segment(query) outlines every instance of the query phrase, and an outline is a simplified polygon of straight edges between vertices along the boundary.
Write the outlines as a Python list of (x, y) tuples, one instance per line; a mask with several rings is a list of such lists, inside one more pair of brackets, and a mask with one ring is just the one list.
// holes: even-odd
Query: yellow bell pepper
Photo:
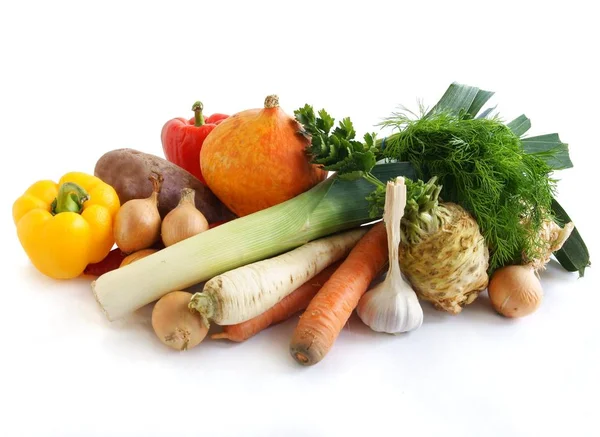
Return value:
[(39, 181), (30, 186), (13, 204), (13, 218), (21, 245), (32, 263), (41, 273), (56, 279), (70, 279), (81, 275), (88, 264), (98, 262), (105, 258), (114, 245), (113, 228), (114, 218), (121, 204), (114, 188), (95, 176), (79, 172), (71, 172), (64, 175), (58, 183), (48, 180)]

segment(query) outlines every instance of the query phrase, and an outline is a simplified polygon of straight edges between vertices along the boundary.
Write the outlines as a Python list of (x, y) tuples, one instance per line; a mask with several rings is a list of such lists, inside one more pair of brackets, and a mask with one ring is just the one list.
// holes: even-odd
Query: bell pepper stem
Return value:
[(202, 112), (203, 110), (203, 106), (202, 102), (198, 101), (197, 101), (193, 104), (192, 109), (194, 112), (195, 123), (193, 124), (197, 127), (199, 127), (205, 124), (205, 120)]
[(55, 215), (64, 212), (69, 212), (80, 213), (83, 208), (83, 203), (89, 199), (88, 193), (80, 186), (72, 182), (67, 182), (62, 184), (55, 199), (52, 204), (52, 214)]

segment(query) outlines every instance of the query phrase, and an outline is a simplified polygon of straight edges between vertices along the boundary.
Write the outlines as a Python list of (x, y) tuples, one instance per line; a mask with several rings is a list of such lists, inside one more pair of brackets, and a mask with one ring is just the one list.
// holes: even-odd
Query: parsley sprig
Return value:
[(296, 119), (302, 126), (301, 133), (311, 140), (311, 144), (308, 150), (313, 163), (320, 165), (324, 170), (336, 172), (339, 178), (347, 180), (354, 180), (362, 177), (371, 182), (376, 186), (384, 186), (384, 184), (372, 175), (371, 171), (377, 161), (376, 137), (374, 133), (365, 134), (362, 142), (356, 139), (356, 133), (351, 119), (347, 117), (341, 120), (334, 129), (335, 121), (323, 108), (319, 111), (317, 116), (312, 106), (307, 104), (294, 112)]
[[(301, 133), (312, 141), (306, 152), (311, 156), (311, 162), (321, 166), (324, 170), (336, 172), (338, 178), (346, 180), (354, 180), (362, 178), (373, 184), (375, 188), (366, 198), (370, 205), (370, 215), (374, 218), (381, 217), (385, 203), (386, 182), (380, 180), (370, 172), (383, 155), (376, 144), (376, 136), (373, 132), (365, 134), (362, 142), (356, 139), (356, 133), (351, 120), (347, 117), (339, 121), (338, 126), (334, 128), (335, 120), (322, 108), (316, 115), (312, 106), (307, 104), (294, 112), (296, 119), (301, 125)], [(435, 182), (437, 178), (433, 178), (426, 184), (421, 181), (415, 181), (405, 178), (405, 183), (407, 187), (407, 210), (412, 210), (415, 217), (420, 214), (424, 214), (431, 218), (432, 211), (437, 208), (437, 198), (441, 189)]]

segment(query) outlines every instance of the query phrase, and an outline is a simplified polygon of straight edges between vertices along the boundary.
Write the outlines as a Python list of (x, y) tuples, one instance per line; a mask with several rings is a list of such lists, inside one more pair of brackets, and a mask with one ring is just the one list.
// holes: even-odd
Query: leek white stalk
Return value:
[[(370, 207), (365, 197), (372, 192), (372, 186), (362, 179), (347, 181), (333, 176), (304, 193), (278, 205), (234, 220), (184, 240), (124, 267), (104, 274), (92, 283), (93, 292), (101, 308), (109, 320), (119, 319), (173, 291), (182, 290), (207, 280), (227, 271), (286, 252), (315, 239), (360, 226), (373, 220), (369, 213)], [(411, 170), (405, 163), (380, 164), (374, 168), (373, 174), (383, 182)]]
[(197, 293), (192, 297), (189, 307), (199, 312), (208, 327), (210, 319), (220, 325), (230, 325), (244, 322), (265, 312), (300, 286), (313, 278), (328, 266), (345, 257), (367, 231), (369, 227), (363, 227), (311, 241), (295, 249), (278, 256), (243, 266), (214, 277), (206, 283), (202, 292)]

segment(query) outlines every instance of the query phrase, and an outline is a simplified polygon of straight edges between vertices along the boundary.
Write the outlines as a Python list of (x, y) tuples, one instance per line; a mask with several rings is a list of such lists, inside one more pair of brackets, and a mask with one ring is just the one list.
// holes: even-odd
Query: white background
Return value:
[(558, 197), (575, 221), (595, 259), (598, 253), (597, 206), (599, 73), (597, 16), (587, 2), (470, 2), (330, 1), (266, 2), (258, 0), (245, 2), (28, 2), (1, 2), (0, 11), (0, 137), (3, 151), (2, 190), (3, 287), (0, 322), (3, 350), (0, 362), (0, 436), (274, 436), (395, 435), (418, 436), (469, 436), (598, 435), (600, 293), (596, 265), (581, 280), (552, 262), (542, 276), (545, 298), (538, 313), (512, 322), (494, 314), (485, 294), (456, 318), (425, 307), (425, 325), (409, 335), (395, 337), (373, 334), (353, 317), (326, 359), (313, 368), (301, 368), (287, 354), (294, 321), (286, 322), (240, 345), (209, 341), (184, 354), (163, 348), (151, 331), (148, 307), (126, 320), (109, 324), (96, 305), (87, 279), (59, 282), (42, 277), (29, 263), (18, 242), (10, 212), (12, 201), (37, 179), (56, 179), (71, 170), (93, 172), (95, 162), (105, 151), (126, 146), (161, 155), (160, 128), (170, 117), (191, 116), (191, 103), (201, 98), (208, 114), (260, 107), (266, 94), (277, 93), (287, 113), (306, 103), (325, 108), (336, 117), (351, 116), (361, 136), (402, 103), (416, 110), (418, 99), (432, 106), (453, 80), (496, 91), (493, 101), (507, 121), (524, 112), (533, 120), (532, 134), (558, 132), (569, 145), (575, 168), (561, 172)]

